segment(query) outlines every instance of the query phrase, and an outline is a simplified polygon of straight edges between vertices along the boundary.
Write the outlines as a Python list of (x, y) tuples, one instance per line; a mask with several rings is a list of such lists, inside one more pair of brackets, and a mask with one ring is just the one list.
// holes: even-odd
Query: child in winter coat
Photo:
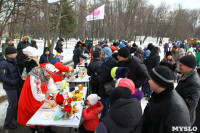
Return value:
[(166, 66), (167, 67), (173, 71), (176, 69), (176, 64), (174, 58), (172, 56), (172, 52), (171, 51), (167, 51), (165, 56), (160, 63), (160, 65)]
[(90, 106), (86, 109), (86, 108), (83, 109), (82, 116), (85, 120), (79, 128), (79, 132), (82, 133), (94, 133), (99, 123), (99, 119), (98, 114), (100, 114), (103, 109), (103, 106), (99, 100), (100, 100), (100, 97), (96, 94), (90, 94), (87, 98), (86, 105)]

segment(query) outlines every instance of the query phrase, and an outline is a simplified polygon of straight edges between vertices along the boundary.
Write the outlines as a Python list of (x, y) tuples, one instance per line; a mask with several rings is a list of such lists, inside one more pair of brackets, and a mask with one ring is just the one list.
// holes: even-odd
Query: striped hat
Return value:
[(174, 87), (174, 75), (172, 71), (167, 67), (163, 66), (158, 66), (154, 68), (150, 71), (150, 73), (149, 74), (151, 78), (158, 86), (168, 89), (173, 89)]

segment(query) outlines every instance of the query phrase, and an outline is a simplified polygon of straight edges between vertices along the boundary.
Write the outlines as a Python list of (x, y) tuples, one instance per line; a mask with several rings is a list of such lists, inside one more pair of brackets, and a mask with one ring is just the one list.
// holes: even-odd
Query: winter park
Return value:
[(0, 36), (0, 133), (167, 133), (179, 132), (182, 133), (200, 133), (200, 15), (200, 0), (93, 0), (0, 0)]

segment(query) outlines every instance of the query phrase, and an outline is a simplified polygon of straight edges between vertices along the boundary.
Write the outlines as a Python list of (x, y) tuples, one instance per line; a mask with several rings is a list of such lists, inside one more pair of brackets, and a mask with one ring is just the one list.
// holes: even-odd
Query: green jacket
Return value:
[(199, 65), (200, 67), (200, 52), (199, 50), (196, 54), (197, 65)]
[(2, 55), (5, 54), (5, 49), (10, 46), (14, 46), (14, 44), (8, 45), (10, 44), (5, 43), (3, 44), (2, 45)]

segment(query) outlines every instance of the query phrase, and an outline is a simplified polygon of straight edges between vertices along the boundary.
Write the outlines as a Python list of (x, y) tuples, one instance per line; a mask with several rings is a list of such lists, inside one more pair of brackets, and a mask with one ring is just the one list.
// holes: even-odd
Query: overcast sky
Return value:
[(183, 8), (192, 9), (200, 9), (200, 0), (149, 0), (149, 2), (156, 6), (158, 6), (161, 2), (165, 2), (166, 4), (172, 6), (170, 7), (174, 8), (180, 3), (181, 4)]

